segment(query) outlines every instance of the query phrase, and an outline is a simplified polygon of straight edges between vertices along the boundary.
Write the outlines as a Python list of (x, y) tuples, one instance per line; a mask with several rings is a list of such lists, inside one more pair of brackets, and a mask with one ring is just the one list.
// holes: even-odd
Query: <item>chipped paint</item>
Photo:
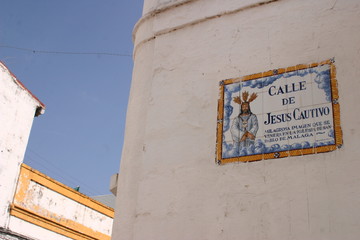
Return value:
[(20, 164), (23, 162), (24, 155), (35, 113), (37, 108), (45, 109), (45, 105), (38, 100), (14, 75), (1, 61), (0, 64), (0, 147), (0, 227), (6, 228), (9, 223), (9, 215), (8, 210), (14, 196), (16, 184), (18, 179), (19, 169)]
[(113, 216), (113, 209), (106, 206), (70, 188), (23, 164), (21, 168), (21, 171), (15, 198), (10, 211), (11, 216), (16, 217), (62, 235), (76, 239), (110, 239)]

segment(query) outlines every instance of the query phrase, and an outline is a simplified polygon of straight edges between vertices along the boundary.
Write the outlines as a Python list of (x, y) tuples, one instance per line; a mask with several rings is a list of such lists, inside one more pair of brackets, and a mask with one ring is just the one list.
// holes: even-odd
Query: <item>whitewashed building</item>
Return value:
[(0, 64), (0, 119), (1, 123), (0, 134), (0, 217), (0, 227), (5, 228), (7, 227), (9, 220), (9, 216), (8, 212), (10, 205), (13, 200), (20, 171), (20, 166), (23, 161), (34, 117), (42, 114), (45, 109), (45, 105), (36, 98), (10, 71), (1, 61)]
[[(117, 188), (118, 192), (112, 238), (117, 240), (168, 239), (216, 240), (223, 239), (338, 239), (357, 240), (360, 235), (360, 180), (359, 109), (360, 69), (360, 2), (356, 0), (267, 0), (205, 0), (145, 0), (142, 17), (134, 27), (134, 68), (127, 115), (126, 131)], [(251, 113), (245, 109), (251, 105)]]
[(0, 120), (1, 124), (0, 131), (0, 239), (9, 240), (38, 240), (99, 239), (103, 240), (110, 239), (114, 212), (113, 209), (47, 176), (23, 163), (24, 156), (34, 116), (38, 116), (44, 112), (45, 107), (10, 71), (4, 64), (0, 62)]

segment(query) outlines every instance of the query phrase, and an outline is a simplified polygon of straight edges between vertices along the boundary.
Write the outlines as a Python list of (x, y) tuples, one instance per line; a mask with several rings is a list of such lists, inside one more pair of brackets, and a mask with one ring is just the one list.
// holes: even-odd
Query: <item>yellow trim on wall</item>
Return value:
[(29, 189), (30, 182), (34, 182), (83, 205), (102, 214), (107, 217), (112, 218), (114, 217), (114, 210), (95, 200), (85, 195), (80, 193), (65, 185), (33, 169), (25, 164), (22, 164), (17, 189), (13, 203), (11, 207), (10, 214), (11, 215), (49, 230), (74, 239), (110, 239), (110, 236), (94, 230), (79, 223), (59, 216), (46, 209), (42, 209), (40, 206), (36, 206), (32, 209), (27, 209), (25, 203)]
[[(36, 182), (58, 193), (92, 209), (112, 218), (114, 217), (114, 210), (111, 208), (69, 187), (51, 178), (32, 168), (25, 164), (22, 164), (21, 170), (20, 177), (23, 183), (29, 183), (32, 181)], [(25, 186), (18, 190), (20, 194), (17, 194), (15, 198), (16, 200), (20, 201), (24, 199), (27, 188)]]
[[(65, 224), (59, 223), (48, 218), (43, 217), (33, 212), (19, 206), (13, 204), (10, 209), (10, 215), (36, 225), (43, 228), (51, 231), (65, 236), (77, 240), (110, 240), (111, 238), (110, 236), (97, 232), (93, 231), (91, 232), (85, 227), (80, 224), (74, 222), (71, 224)], [(81, 225), (74, 228), (70, 228), (65, 225), (72, 225), (72, 224), (77, 225)], [(69, 219), (65, 221), (70, 221)]]

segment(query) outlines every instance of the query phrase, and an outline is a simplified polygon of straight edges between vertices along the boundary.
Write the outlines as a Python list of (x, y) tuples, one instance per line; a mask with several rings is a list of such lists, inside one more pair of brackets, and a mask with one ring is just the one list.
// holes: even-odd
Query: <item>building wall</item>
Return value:
[(9, 70), (4, 64), (0, 63), (0, 192), (0, 239), (33, 239), (44, 240), (55, 239), (59, 240), (76, 239), (99, 239), (103, 240), (110, 239), (114, 212), (113, 209), (58, 182), (24, 164), (23, 161), (32, 123), (34, 117), (43, 113), (45, 106), (27, 89), (23, 85)]
[(6, 227), (8, 222), (8, 215), (9, 205), (12, 201), (14, 194), (19, 172), (20, 166), (23, 160), (32, 124), (35, 114), (37, 108), (40, 107), (44, 108), (44, 105), (34, 98), (31, 94), (16, 78), (8, 69), (4, 64), (0, 63), (0, 133), (0, 219), (0, 227)]
[[(113, 239), (328, 239), (357, 239), (360, 234), (360, 211), (357, 207), (360, 203), (359, 160), (359, 123), (360, 109), (356, 105), (360, 98), (357, 92), (360, 82), (356, 80), (360, 72), (357, 66), (360, 61), (360, 3), (355, 0), (326, 0), (312, 1), (280, 0), (266, 1), (252, 0), (244, 1), (222, 0), (166, 1), (145, 0), (144, 5), (144, 14), (134, 29), (134, 69), (127, 118), (125, 140), (118, 183), (117, 208), (113, 230)], [(217, 105), (220, 81), (279, 68), (324, 61), (335, 58), (341, 113), (341, 122), (344, 145), (333, 152), (244, 163), (215, 164)]]
[[(52, 231), (49, 231), (39, 226), (15, 217), (11, 217), (10, 224), (9, 222), (9, 227), (13, 232), (20, 233), (26, 233), (21, 236), (27, 236), (23, 238), (25, 239), (48, 239), (67, 240), (71, 240), (74, 238), (69, 238), (65, 236)], [(15, 238), (14, 236), (14, 239), (19, 239), (23, 240), (20, 238)]]
[(14, 200), (11, 205), (10, 214), (9, 229), (12, 231), (34, 239), (99, 239), (105, 240), (110, 239), (113, 219), (113, 209), (104, 205), (97, 201), (74, 190), (23, 164), (22, 166)]

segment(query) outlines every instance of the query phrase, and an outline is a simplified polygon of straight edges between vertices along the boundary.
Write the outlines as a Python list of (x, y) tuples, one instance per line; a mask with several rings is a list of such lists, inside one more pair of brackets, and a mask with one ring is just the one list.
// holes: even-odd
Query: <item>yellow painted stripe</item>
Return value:
[(343, 144), (343, 140), (342, 131), (340, 123), (340, 109), (338, 88), (336, 76), (336, 68), (335, 66), (332, 62), (330, 63), (331, 67), (331, 79), (332, 97), (333, 101), (334, 99), (338, 101), (336, 104), (334, 102), (332, 106), (333, 106), (334, 128), (336, 145), (339, 146)]
[(234, 83), (239, 82), (242, 80), (238, 78), (231, 78), (233, 79), (229, 79), (223, 80), (223, 82), (225, 85)]
[(224, 103), (224, 87), (222, 84), (219, 88), (219, 92), (218, 109), (218, 118), (216, 119), (221, 120), (223, 119)]
[(19, 194), (16, 195), (15, 199), (19, 201), (24, 200), (26, 193), (28, 184), (32, 181), (36, 182), (58, 193), (75, 201), (92, 209), (112, 218), (114, 217), (114, 210), (111, 208), (69, 187), (53, 179), (30, 167), (25, 164), (22, 164), (21, 172), (20, 177), (20, 181), (24, 184), (20, 184)]
[[(90, 231), (80, 224), (74, 222), (71, 224), (77, 225), (81, 225), (74, 229), (68, 227), (64, 225), (54, 221), (48, 218), (43, 217), (33, 212), (19, 206), (12, 205), (10, 211), (10, 215), (18, 218), (46, 229), (51, 231), (65, 236), (77, 240), (109, 240), (112, 238), (109, 236), (98, 232), (94, 232), (93, 230)], [(66, 220), (69, 221), (71, 220)]]

